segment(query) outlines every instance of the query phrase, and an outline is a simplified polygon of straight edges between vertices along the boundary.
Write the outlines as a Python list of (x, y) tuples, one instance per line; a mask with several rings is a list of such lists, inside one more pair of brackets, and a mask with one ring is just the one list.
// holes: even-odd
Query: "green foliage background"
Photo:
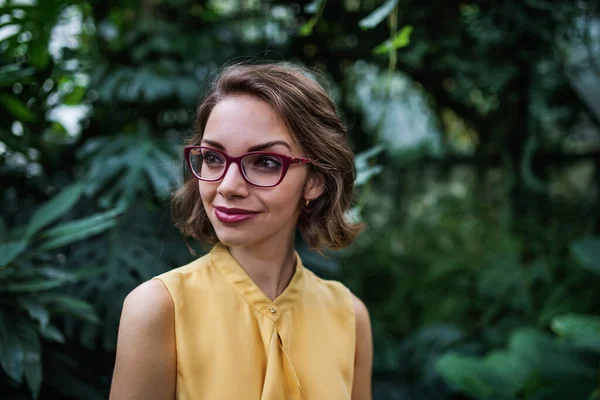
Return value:
[(461, 1), (359, 0), (272, 1), (260, 0), (127, 0), (112, 4), (95, 0), (5, 0), (0, 2), (0, 397), (98, 399), (108, 397), (122, 300), (139, 283), (193, 259), (180, 235), (172, 228), (168, 211), (169, 193), (183, 181), (180, 145), (189, 131), (195, 108), (214, 72), (227, 61), (247, 59), (297, 62), (320, 72), (349, 126), (358, 167), (356, 204), (351, 213), (369, 227), (350, 248), (321, 257), (298, 246), (307, 265), (323, 277), (341, 280), (369, 305), (375, 339), (374, 399), (600, 399), (600, 6), (596, 0), (506, 0), (502, 2)]

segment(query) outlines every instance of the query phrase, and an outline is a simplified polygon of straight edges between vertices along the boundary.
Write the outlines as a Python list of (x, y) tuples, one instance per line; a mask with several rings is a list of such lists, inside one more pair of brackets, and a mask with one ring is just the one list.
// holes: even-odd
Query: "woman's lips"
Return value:
[(215, 214), (218, 220), (224, 223), (238, 223), (252, 218), (259, 213), (250, 211), (237, 209), (229, 209), (221, 207), (215, 207)]

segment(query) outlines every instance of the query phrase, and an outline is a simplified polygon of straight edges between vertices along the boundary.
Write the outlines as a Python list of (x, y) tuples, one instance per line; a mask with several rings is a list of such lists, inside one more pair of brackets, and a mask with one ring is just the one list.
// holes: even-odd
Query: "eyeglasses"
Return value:
[(185, 146), (185, 156), (188, 166), (195, 177), (200, 180), (212, 182), (220, 180), (223, 178), (231, 163), (235, 163), (240, 169), (245, 180), (250, 184), (261, 187), (272, 187), (278, 185), (282, 181), (286, 174), (288, 169), (291, 164), (309, 164), (310, 160), (303, 158), (295, 158), (280, 154), (265, 152), (250, 152), (238, 157), (233, 157), (219, 150), (203, 146)]

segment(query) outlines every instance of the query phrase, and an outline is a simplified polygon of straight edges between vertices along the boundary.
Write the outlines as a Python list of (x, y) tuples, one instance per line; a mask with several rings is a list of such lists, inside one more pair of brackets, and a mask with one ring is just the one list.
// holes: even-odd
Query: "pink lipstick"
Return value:
[(234, 208), (218, 207), (215, 206), (215, 214), (218, 220), (224, 223), (237, 223), (248, 220), (254, 216), (259, 213), (253, 211), (241, 209)]

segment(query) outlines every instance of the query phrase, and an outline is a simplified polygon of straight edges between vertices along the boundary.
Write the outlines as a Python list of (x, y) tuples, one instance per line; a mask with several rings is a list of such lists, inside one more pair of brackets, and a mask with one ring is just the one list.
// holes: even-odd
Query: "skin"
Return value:
[[(242, 265), (249, 276), (268, 297), (273, 299), (283, 292), (294, 273), (295, 261), (294, 254), (295, 230), (305, 198), (314, 200), (323, 193), (323, 181), (318, 175), (310, 174), (307, 165), (296, 164), (290, 167), (283, 181), (277, 187), (261, 188), (246, 183), (236, 165), (232, 163), (221, 182), (199, 182), (199, 189), (204, 207), (220, 241), (228, 247), (233, 257)], [(117, 347), (117, 356), (110, 399), (146, 399), (150, 392), (155, 399), (173, 399), (176, 387), (176, 356), (173, 302), (165, 286), (157, 279), (142, 284), (131, 292), (125, 300), (122, 314)], [(212, 111), (204, 132), (203, 145), (218, 146), (234, 157), (247, 152), (254, 146), (273, 141), (284, 142), (267, 147), (265, 151), (296, 157), (304, 157), (281, 118), (267, 103), (249, 96), (234, 96), (223, 100)], [(371, 377), (373, 349), (369, 314), (364, 304), (353, 294), (356, 322), (355, 372), (351, 400), (371, 400)], [(233, 225), (224, 224), (216, 218), (214, 206), (245, 209), (259, 212), (252, 219)]]

